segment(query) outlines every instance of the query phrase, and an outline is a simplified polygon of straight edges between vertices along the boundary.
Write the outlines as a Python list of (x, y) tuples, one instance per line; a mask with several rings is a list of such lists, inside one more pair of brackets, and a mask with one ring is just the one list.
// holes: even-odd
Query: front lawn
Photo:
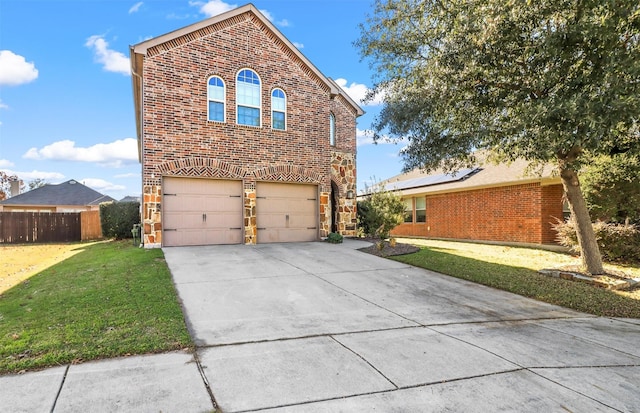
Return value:
[(169, 272), (160, 249), (147, 250), (134, 247), (130, 241), (112, 241), (90, 244), (77, 244), (80, 252), (24, 281), (0, 295), (0, 373), (5, 373), (116, 356), (169, 351), (193, 346)]
[[(421, 247), (420, 251), (413, 254), (391, 257), (392, 259), (459, 278), (518, 294), (538, 300), (583, 312), (601, 316), (640, 318), (640, 300), (637, 293), (619, 293), (579, 282), (547, 277), (537, 273), (538, 269), (558, 267), (577, 264), (577, 259), (565, 254), (535, 249), (432, 240), (398, 239), (398, 242), (415, 244)], [(615, 268), (640, 278), (640, 267)]]

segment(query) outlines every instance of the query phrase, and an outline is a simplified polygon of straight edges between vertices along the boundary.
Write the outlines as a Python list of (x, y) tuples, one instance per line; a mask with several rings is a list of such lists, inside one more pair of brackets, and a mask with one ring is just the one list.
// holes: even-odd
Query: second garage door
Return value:
[(243, 202), (242, 198), (243, 188), (241, 181), (187, 178), (164, 177), (163, 182), (163, 246), (207, 245), (212, 244), (237, 244), (242, 242), (243, 208)]
[(258, 243), (315, 241), (318, 236), (317, 185), (306, 185), (260, 182), (256, 186), (256, 199), (257, 239)]

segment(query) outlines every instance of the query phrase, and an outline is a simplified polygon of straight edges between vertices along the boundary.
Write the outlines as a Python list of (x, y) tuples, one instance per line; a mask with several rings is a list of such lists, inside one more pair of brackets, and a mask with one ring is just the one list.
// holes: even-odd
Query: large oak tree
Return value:
[(640, 150), (637, 125), (640, 119), (640, 3), (636, 0), (377, 0), (371, 13), (360, 27), (361, 35), (355, 43), (364, 59), (369, 61), (376, 74), (371, 95), (384, 93), (384, 105), (373, 126), (376, 139), (405, 139), (409, 142), (403, 153), (406, 170), (418, 167), (430, 170), (439, 167), (452, 170), (472, 164), (474, 152), (483, 150), (506, 162), (522, 157), (537, 166), (551, 162), (557, 166), (577, 229), (584, 267), (592, 274), (603, 273), (602, 262), (577, 174), (585, 150), (593, 154)]

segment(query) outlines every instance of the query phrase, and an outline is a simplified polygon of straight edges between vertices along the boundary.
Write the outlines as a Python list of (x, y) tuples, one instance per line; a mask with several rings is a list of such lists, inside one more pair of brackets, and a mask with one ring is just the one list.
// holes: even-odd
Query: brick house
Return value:
[(395, 236), (438, 238), (521, 244), (556, 244), (556, 234), (552, 227), (557, 219), (563, 219), (564, 212), (563, 189), (560, 178), (551, 173), (551, 168), (545, 168), (540, 174), (526, 175), (527, 162), (520, 160), (508, 165), (485, 163), (478, 167), (462, 170), (453, 175), (437, 172), (426, 174), (418, 170), (396, 176), (385, 181), (385, 189), (399, 191), (405, 203), (405, 221), (390, 233)]
[(146, 247), (189, 245), (307, 241), (317, 240), (333, 231), (352, 237), (356, 234), (356, 119), (364, 112), (333, 80), (324, 76), (268, 19), (250, 4), (132, 46), (130, 50), (136, 123), (143, 184), (142, 215), (144, 243)]

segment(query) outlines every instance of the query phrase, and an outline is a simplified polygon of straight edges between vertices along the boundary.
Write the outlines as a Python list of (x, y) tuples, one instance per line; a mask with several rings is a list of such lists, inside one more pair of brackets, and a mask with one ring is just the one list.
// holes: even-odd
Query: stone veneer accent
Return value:
[[(338, 219), (337, 226), (338, 232), (344, 236), (351, 237), (356, 236), (357, 214), (357, 204), (355, 200), (356, 192), (356, 167), (355, 154), (344, 152), (332, 151), (331, 174), (332, 181), (336, 184), (339, 189), (338, 207)], [(352, 191), (353, 196), (352, 200), (347, 198), (348, 191)]]

